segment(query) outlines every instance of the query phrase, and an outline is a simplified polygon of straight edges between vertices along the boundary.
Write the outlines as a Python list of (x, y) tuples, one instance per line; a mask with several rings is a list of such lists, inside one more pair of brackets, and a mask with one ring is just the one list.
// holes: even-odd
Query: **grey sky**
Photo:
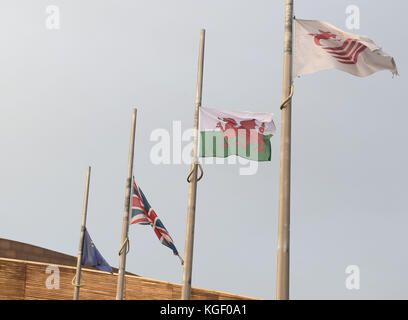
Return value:
[[(92, 173), (87, 227), (96, 245), (104, 257), (115, 267), (118, 263), (132, 106), (138, 107), (134, 173), (147, 198), (171, 234), (180, 253), (184, 255), (189, 165), (153, 165), (150, 160), (151, 132), (159, 127), (171, 131), (173, 120), (181, 120), (183, 131), (193, 125), (199, 32), (201, 28), (207, 28), (203, 93), (203, 105), (213, 108), (272, 112), (279, 132), (272, 139), (272, 162), (260, 164), (257, 175), (240, 177), (238, 165), (204, 165), (205, 175), (198, 188), (193, 274), (193, 286), (224, 291), (267, 299), (275, 299), (280, 136), (280, 112), (282, 68), (284, 1), (195, 0), (101, 1), (19, 1), (3, 0), (0, 5), (0, 143), (2, 158), (0, 170), (0, 236), (76, 255), (78, 246), (86, 167), (92, 165)], [(395, 58), (401, 77), (393, 79), (390, 72), (383, 71), (366, 78), (358, 78), (334, 69), (296, 79), (293, 106), (291, 251), (291, 299), (357, 299), (408, 298), (408, 260), (406, 247), (408, 162), (406, 120), (408, 116), (406, 83), (405, 38), (407, 1), (358, 1), (296, 0), (295, 13), (298, 18), (324, 20), (346, 31), (346, 5), (358, 4), (361, 14), (361, 29), (352, 32), (369, 36)], [(157, 240), (149, 226), (130, 226), (131, 249), (127, 262), (127, 269), (142, 276), (181, 283), (182, 269), (178, 259)], [(347, 265), (359, 265), (361, 272), (361, 289), (350, 291), (344, 286)], [(45, 26), (47, 5), (58, 5), (61, 16), (61, 30), (48, 30)]]

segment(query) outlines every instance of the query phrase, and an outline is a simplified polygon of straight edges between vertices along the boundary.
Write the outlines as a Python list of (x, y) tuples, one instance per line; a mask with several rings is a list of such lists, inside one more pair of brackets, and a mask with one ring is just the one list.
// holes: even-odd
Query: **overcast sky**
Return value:
[[(181, 121), (182, 132), (192, 127), (193, 121), (200, 28), (206, 28), (203, 106), (222, 109), (273, 112), (278, 133), (272, 138), (272, 162), (260, 163), (256, 175), (239, 175), (240, 165), (204, 165), (204, 177), (198, 184), (193, 272), (193, 286), (267, 299), (275, 299), (276, 282), (279, 169), (284, 13), (284, 1), (198, 0), (83, 1), (39, 0), (2, 0), (0, 6), (0, 216), (0, 237), (24, 242), (73, 255), (77, 254), (87, 165), (92, 165), (92, 172), (87, 227), (98, 249), (112, 266), (118, 266), (132, 107), (138, 107), (134, 169), (134, 175), (150, 203), (172, 236), (179, 251), (184, 257), (189, 164), (153, 164), (149, 153), (157, 142), (150, 140), (155, 129), (166, 129), (173, 139), (173, 121)], [(296, 299), (408, 299), (407, 214), (407, 120), (406, 57), (407, 2), (402, 0), (387, 1), (299, 0), (294, 2), (296, 18), (324, 20), (343, 30), (368, 36), (395, 58), (401, 76), (393, 79), (390, 71), (383, 71), (366, 78), (359, 78), (336, 70), (324, 71), (296, 79), (293, 112), (290, 297)], [(160, 244), (149, 226), (132, 225), (129, 230), (131, 246), (126, 270), (146, 277), (181, 283), (183, 269), (172, 251)], [(356, 264), (360, 269), (360, 290), (347, 290), (345, 268)], [(360, 8), (360, 30), (346, 29), (346, 7), (355, 4)], [(60, 29), (48, 29), (46, 7), (53, 4), (59, 8)], [(183, 140), (182, 148), (190, 143)]]

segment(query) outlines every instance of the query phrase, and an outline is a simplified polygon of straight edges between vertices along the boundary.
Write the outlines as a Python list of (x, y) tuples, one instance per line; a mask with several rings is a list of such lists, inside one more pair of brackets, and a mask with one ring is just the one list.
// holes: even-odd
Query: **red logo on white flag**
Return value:
[(319, 30), (319, 33), (313, 34), (314, 33), (308, 34), (314, 37), (314, 41), (316, 45), (321, 47), (329, 53), (334, 58), (339, 62), (343, 64), (357, 64), (359, 55), (367, 48), (364, 44), (360, 43), (358, 40), (346, 39), (341, 46), (333, 47), (324, 46), (321, 42), (323, 40), (336, 41), (341, 42), (342, 40), (337, 38), (337, 35), (328, 31)]

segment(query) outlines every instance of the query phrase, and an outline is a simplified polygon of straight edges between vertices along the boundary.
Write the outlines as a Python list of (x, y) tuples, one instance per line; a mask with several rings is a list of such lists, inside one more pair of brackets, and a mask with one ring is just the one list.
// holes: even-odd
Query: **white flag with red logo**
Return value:
[(356, 76), (364, 77), (381, 70), (390, 70), (394, 76), (398, 74), (394, 58), (388, 55), (369, 38), (345, 32), (335, 27), (328, 23), (316, 20), (300, 20), (296, 19), (295, 66), (295, 76), (313, 73), (319, 71), (329, 69), (338, 69), (347, 72)]

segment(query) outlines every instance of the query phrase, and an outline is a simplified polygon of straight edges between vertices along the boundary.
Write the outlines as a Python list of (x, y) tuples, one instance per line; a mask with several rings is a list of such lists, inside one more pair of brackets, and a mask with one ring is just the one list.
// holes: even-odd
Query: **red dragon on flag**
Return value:
[(271, 161), (271, 144), (270, 140), (276, 130), (271, 113), (265, 113), (246, 111), (218, 110), (204, 107), (200, 107), (200, 157), (214, 157), (225, 158), (234, 155), (254, 161)]
[[(258, 126), (255, 119), (247, 120), (243, 120), (238, 123), (235, 119), (231, 118), (217, 118), (222, 121), (217, 123), (217, 127), (222, 131), (224, 138), (224, 147), (226, 147), (235, 140), (235, 145), (243, 147), (250, 145), (256, 144), (260, 147), (254, 151), (260, 151), (267, 152), (264, 148), (265, 144), (264, 137), (263, 133), (265, 128), (265, 123), (263, 122)], [(244, 144), (239, 142), (243, 140), (237, 138), (239, 137), (243, 138)], [(226, 124), (223, 127), (222, 122)]]

